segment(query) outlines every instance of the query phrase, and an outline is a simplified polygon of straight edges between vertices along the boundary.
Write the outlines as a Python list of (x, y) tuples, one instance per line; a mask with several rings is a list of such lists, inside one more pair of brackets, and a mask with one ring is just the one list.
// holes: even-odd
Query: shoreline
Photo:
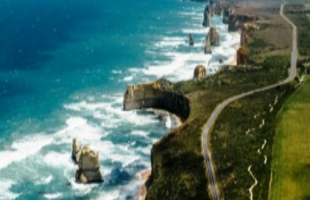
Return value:
[(143, 185), (140, 189), (138, 193), (138, 199), (141, 200), (145, 200), (147, 192), (147, 183), (151, 175), (151, 171), (153, 170), (150, 169), (149, 169), (142, 171), (139, 175), (139, 180), (142, 180), (143, 181)]

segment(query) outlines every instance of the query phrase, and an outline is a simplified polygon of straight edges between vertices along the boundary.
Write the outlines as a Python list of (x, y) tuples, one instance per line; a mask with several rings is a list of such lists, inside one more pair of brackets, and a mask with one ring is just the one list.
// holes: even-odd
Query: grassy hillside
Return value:
[(279, 199), (284, 200), (306, 200), (310, 198), (310, 122), (310, 77), (308, 76), (305, 82), (293, 96), (289, 100), (284, 106), (278, 117), (278, 121), (277, 125), (274, 150), (273, 171), (272, 181), (271, 200), (275, 200)]
[[(298, 46), (299, 52), (301, 56), (308, 56), (309, 58), (310, 42), (310, 36), (309, 32), (310, 32), (310, 6), (306, 4), (305, 5), (301, 4), (290, 4), (285, 7), (285, 12), (290, 19), (295, 23), (298, 29)], [(309, 12), (305, 12), (305, 11), (309, 11)]]
[(282, 87), (248, 97), (237, 101), (228, 106), (221, 114), (215, 125), (211, 134), (211, 140), (210, 144), (213, 154), (212, 156), (214, 161), (218, 180), (221, 192), (225, 199), (236, 200), (246, 200), (250, 198), (250, 194), (249, 190), (255, 182), (248, 170), (251, 165), (251, 171), (259, 183), (253, 189), (253, 198), (257, 200), (266, 200), (268, 197), (268, 191), (271, 165), (272, 155), (272, 150), (275, 132), (276, 116), (283, 103), (294, 90), (294, 86), (288, 85)]

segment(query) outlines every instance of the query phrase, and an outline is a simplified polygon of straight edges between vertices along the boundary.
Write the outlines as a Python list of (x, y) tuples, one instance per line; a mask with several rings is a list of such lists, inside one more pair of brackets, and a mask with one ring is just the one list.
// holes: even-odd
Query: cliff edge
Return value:
[(149, 108), (162, 109), (168, 111), (177, 115), (184, 121), (187, 119), (190, 113), (190, 103), (188, 99), (184, 96), (182, 94), (178, 93), (176, 88), (174, 84), (164, 79), (160, 79), (150, 83), (136, 85), (134, 86), (128, 86), (128, 87), (124, 95), (123, 110), (133, 110), (138, 109)]

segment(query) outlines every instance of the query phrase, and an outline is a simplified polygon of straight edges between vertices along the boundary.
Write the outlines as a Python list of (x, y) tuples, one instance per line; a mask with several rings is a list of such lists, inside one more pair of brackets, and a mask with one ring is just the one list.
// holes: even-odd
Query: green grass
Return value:
[[(252, 172), (258, 181), (258, 185), (253, 190), (255, 200), (264, 200), (268, 199), (268, 191), (271, 165), (273, 141), (275, 132), (276, 116), (283, 103), (294, 90), (294, 86), (290, 85), (286, 85), (266, 92), (256, 94), (246, 98), (237, 101), (226, 107), (217, 120), (211, 133), (210, 146), (216, 170), (217, 178), (223, 199), (238, 200), (248, 200), (250, 196), (248, 189), (255, 183), (248, 171), (248, 167), (252, 164)], [(267, 142), (260, 155), (257, 150), (263, 146), (265, 139)], [(267, 155), (267, 164), (264, 163), (265, 159)], [(260, 127), (264, 119), (264, 126)]]
[(309, 75), (304, 84), (299, 89), (288, 101), (284, 106), (278, 117), (275, 141), (274, 147), (273, 164), (272, 170), (273, 174), (271, 192), (271, 200), (306, 200), (310, 199), (310, 123), (310, 78)]
[[(298, 30), (298, 46), (299, 52), (301, 56), (309, 56), (310, 46), (310, 36), (309, 31), (310, 33), (310, 27), (309, 14), (301, 13), (292, 13), (288, 12), (287, 15), (293, 22), (297, 26)], [(301, 4), (295, 4), (291, 5), (287, 5), (285, 9), (286, 11), (290, 9), (294, 9), (300, 11), (302, 11), (306, 8)]]

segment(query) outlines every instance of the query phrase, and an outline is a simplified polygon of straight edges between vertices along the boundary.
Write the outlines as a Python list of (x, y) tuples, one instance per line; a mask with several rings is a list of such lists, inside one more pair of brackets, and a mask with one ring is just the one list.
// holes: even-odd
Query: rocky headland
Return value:
[(189, 101), (186, 97), (181, 94), (177, 92), (177, 89), (174, 84), (164, 79), (160, 79), (150, 83), (135, 85), (137, 86), (128, 86), (128, 87), (124, 95), (124, 99), (123, 106), (124, 110), (130, 110), (148, 108), (162, 109), (168, 111), (177, 115), (183, 120), (187, 119), (190, 113), (190, 105)]

